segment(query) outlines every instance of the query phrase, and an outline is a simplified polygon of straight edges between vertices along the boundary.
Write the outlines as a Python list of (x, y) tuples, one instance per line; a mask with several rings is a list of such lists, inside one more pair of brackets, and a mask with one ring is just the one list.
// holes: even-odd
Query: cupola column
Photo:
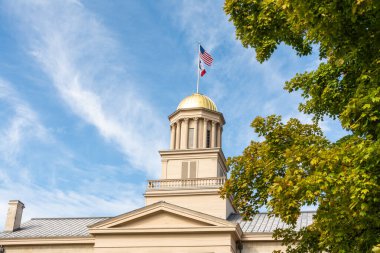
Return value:
[(181, 130), (183, 129), (183, 133), (181, 133), (182, 138), (181, 143), (181, 149), (187, 149), (188, 147), (188, 134), (189, 124), (189, 120), (190, 119), (186, 118), (182, 121), (182, 125)]
[(222, 147), (222, 133), (223, 129), (222, 125), (219, 124), (218, 131), (218, 147)]
[(178, 120), (176, 123), (176, 134), (175, 141), (176, 139), (175, 149), (180, 149), (181, 129), (181, 122)]
[(194, 138), (193, 136), (194, 144), (194, 148), (197, 149), (198, 147), (198, 118), (194, 118), (193, 121), (194, 119), (194, 126), (195, 124), (194, 131)]
[(203, 134), (203, 148), (207, 148), (207, 126), (208, 120), (204, 118)]
[(171, 136), (170, 145), (170, 149), (173, 150), (175, 149), (175, 128), (176, 128), (175, 124), (171, 124)]
[(211, 143), (210, 147), (213, 148), (215, 148), (215, 144), (216, 140), (215, 141), (216, 137), (215, 139), (216, 135), (216, 122), (214, 121), (212, 121), (211, 137)]
[(217, 131), (217, 147), (221, 147), (221, 126), (222, 125), (218, 124)]

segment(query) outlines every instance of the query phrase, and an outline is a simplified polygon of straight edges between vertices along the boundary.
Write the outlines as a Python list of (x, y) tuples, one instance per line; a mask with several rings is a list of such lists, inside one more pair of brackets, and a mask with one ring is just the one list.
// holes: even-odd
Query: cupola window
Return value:
[(211, 139), (210, 141), (211, 135), (211, 131), (209, 130), (207, 130), (206, 143), (206, 148), (210, 148), (210, 147)]

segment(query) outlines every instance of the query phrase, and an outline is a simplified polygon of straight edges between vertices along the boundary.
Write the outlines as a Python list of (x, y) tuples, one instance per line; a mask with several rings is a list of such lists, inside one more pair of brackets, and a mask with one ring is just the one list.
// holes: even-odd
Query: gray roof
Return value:
[[(88, 226), (92, 225), (110, 218), (111, 217), (94, 217), (92, 218), (34, 218), (22, 224), (20, 229), (14, 232), (0, 232), (0, 239), (15, 238), (36, 238), (59, 237), (88, 237), (92, 236), (88, 232)], [(267, 213), (261, 213), (255, 215), (251, 221), (244, 221), (239, 214), (233, 214), (228, 217), (228, 220), (235, 223), (239, 223), (244, 233), (251, 233), (272, 232), (277, 228), (284, 228), (288, 226), (278, 218), (274, 217), (270, 217)], [(297, 229), (311, 224), (314, 212), (302, 212), (297, 224)]]
[(62, 237), (89, 237), (90, 235), (88, 232), (88, 226), (104, 220), (109, 218), (103, 217), (95, 217), (93, 218), (35, 218), (28, 221), (22, 224), (20, 229), (16, 231), (12, 232), (0, 232), (0, 239), (13, 238), (21, 238)]
[[(241, 228), (244, 233), (264, 233), (268, 232), (268, 233), (272, 232), (276, 229), (281, 228), (286, 228), (289, 226), (285, 223), (278, 217), (270, 216), (266, 213), (260, 213), (253, 216), (252, 220), (244, 221), (239, 214), (231, 214), (228, 218), (228, 220), (235, 223), (239, 223)], [(316, 212), (302, 212), (297, 222), (296, 226), (296, 230), (298, 230), (302, 227), (308, 226), (308, 225), (312, 224), (313, 220), (313, 216)]]

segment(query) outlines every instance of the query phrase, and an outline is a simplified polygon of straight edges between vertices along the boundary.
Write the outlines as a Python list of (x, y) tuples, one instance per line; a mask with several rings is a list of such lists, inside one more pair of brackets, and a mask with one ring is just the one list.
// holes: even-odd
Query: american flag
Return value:
[(199, 53), (200, 57), (205, 64), (209, 66), (211, 66), (211, 65), (213, 61), (213, 59), (211, 55), (205, 51), (203, 47), (200, 44), (200, 49)]

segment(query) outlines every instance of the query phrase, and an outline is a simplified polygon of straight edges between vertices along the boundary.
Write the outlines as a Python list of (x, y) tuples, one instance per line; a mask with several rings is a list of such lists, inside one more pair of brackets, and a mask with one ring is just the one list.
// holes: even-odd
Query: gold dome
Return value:
[(177, 110), (179, 109), (198, 108), (205, 108), (210, 110), (217, 111), (217, 108), (214, 102), (208, 97), (204, 95), (197, 93), (195, 93), (183, 99), (179, 104), (177, 108)]

